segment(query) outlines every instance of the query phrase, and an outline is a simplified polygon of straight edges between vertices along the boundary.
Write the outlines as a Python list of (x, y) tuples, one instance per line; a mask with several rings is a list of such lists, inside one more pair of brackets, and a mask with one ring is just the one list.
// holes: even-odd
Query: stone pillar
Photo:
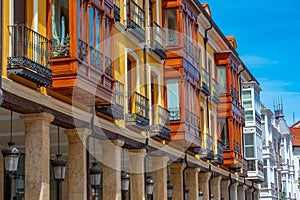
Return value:
[(249, 200), (253, 200), (252, 197), (252, 193), (254, 189), (251, 187), (249, 187), (246, 191), (246, 199)]
[(129, 154), (130, 158), (130, 199), (133, 200), (145, 200), (145, 186), (144, 167), (144, 159), (146, 155), (146, 150), (144, 149), (132, 149), (134, 150), (130, 150)]
[(214, 198), (214, 199), (218, 200), (221, 199), (221, 185), (220, 187), (222, 177), (220, 176), (216, 176), (218, 177), (214, 177), (211, 181), (210, 183), (211, 189), (211, 193), (213, 194)]
[(228, 188), (230, 184), (230, 180), (222, 180), (221, 183), (221, 196), (222, 196), (224, 200), (228, 200), (230, 199), (229, 196)]
[(230, 187), (230, 200), (237, 200), (238, 199), (238, 195), (237, 188), (239, 183), (233, 183)]
[(259, 191), (256, 187), (256, 189), (253, 193), (253, 200), (259, 200)]
[(65, 133), (68, 137), (68, 156), (67, 171), (69, 184), (68, 185), (68, 196), (69, 200), (83, 200), (87, 199), (87, 162), (86, 143), (87, 137), (91, 134), (91, 130), (84, 128), (78, 128), (76, 129), (71, 129), (65, 130)]
[(151, 157), (152, 169), (152, 176), (154, 183), (153, 200), (167, 200), (167, 179), (168, 181), (167, 167), (169, 158), (167, 157)]
[(173, 163), (170, 165), (171, 177), (171, 181), (173, 185), (173, 196), (172, 200), (182, 200), (183, 198), (184, 191), (183, 190), (183, 173), (182, 173), (185, 166), (185, 164), (183, 163)]
[(50, 199), (50, 137), (50, 123), (54, 120), (54, 116), (50, 114), (46, 113), (39, 113), (37, 114), (31, 114), (21, 115), (21, 119), (23, 120), (25, 127), (25, 185), (25, 199), (35, 200), (39, 200), (41, 199), (46, 200)]
[(248, 186), (243, 185), (239, 185), (241, 186), (238, 186), (238, 199), (241, 200), (247, 200), (245, 199), (245, 195), (247, 187)]
[(103, 199), (106, 200), (121, 200), (122, 196), (121, 191), (121, 164), (122, 158), (121, 156), (122, 152), (122, 148), (120, 148), (124, 145), (124, 141), (120, 140), (110, 141), (105, 140), (107, 141), (105, 141), (101, 143), (102, 149), (102, 160), (103, 166), (102, 164), (103, 174)]
[(199, 173), (199, 188), (203, 193), (203, 200), (210, 200), (209, 187), (209, 180), (211, 176), (211, 172), (208, 172), (204, 173)]
[(189, 199), (194, 200), (198, 200), (199, 198), (199, 188), (198, 181), (199, 173), (200, 169), (198, 168), (188, 168), (186, 171), (186, 184), (189, 189)]
[(0, 200), (3, 200), (4, 188), (4, 170), (5, 172), (4, 167), (4, 162), (2, 153), (0, 151)]

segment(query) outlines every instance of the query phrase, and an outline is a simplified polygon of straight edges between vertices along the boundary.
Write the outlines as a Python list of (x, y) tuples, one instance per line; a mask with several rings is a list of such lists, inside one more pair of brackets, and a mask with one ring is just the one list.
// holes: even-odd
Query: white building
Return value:
[(244, 151), (244, 156), (248, 163), (247, 179), (256, 182), (262, 182), (264, 177), (263, 172), (263, 167), (262, 144), (262, 134), (261, 125), (260, 102), (260, 93), (261, 89), (256, 81), (244, 81), (242, 85), (242, 104), (245, 110), (245, 126), (243, 127)]
[(261, 189), (260, 198), (265, 200), (286, 199), (292, 200), (296, 199), (296, 193), (294, 185), (295, 177), (295, 171), (293, 157), (292, 141), (293, 137), (290, 131), (284, 118), (282, 105), (276, 106), (275, 111), (275, 115), (267, 108), (263, 105), (261, 105), (262, 126), (263, 144), (264, 173), (264, 181), (261, 185)]

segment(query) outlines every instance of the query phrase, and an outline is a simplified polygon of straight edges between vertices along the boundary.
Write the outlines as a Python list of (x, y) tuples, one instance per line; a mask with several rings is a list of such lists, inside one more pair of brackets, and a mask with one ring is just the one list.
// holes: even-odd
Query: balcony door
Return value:
[(26, 11), (25, 13), (26, 5), (26, 0), (14, 0), (13, 7), (13, 23), (16, 24), (25, 24), (26, 20)]

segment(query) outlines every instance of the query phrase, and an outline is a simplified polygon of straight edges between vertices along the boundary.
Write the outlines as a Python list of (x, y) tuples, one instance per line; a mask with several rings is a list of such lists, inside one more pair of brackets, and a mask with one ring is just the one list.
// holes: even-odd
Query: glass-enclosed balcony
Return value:
[(146, 38), (145, 33), (145, 12), (135, 1), (131, 0), (130, 1), (130, 2), (127, 6), (127, 13), (129, 13), (127, 20), (127, 26), (128, 26), (127, 30), (133, 35), (141, 42), (145, 42)]
[(13, 77), (14, 75), (22, 77), (35, 83), (39, 86), (52, 86), (52, 70), (48, 66), (49, 50), (50, 44), (50, 40), (38, 33), (23, 24), (16, 24), (8, 27), (10, 32), (11, 38), (11, 53), (8, 58), (7, 73)]
[(128, 92), (129, 112), (126, 116), (126, 126), (129, 128), (135, 128), (139, 130), (148, 130), (149, 122), (149, 100), (144, 96), (136, 92), (135, 91), (132, 95), (130, 91)]
[(166, 34), (164, 30), (162, 29), (160, 25), (153, 21), (152, 20), (151, 33), (151, 50), (154, 52), (163, 59), (167, 58), (166, 57), (166, 46), (165, 48), (166, 40)]
[(159, 105), (153, 105), (152, 108), (152, 123), (150, 127), (150, 133), (151, 137), (158, 137), (163, 140), (170, 140), (170, 124), (169, 111), (161, 106)]

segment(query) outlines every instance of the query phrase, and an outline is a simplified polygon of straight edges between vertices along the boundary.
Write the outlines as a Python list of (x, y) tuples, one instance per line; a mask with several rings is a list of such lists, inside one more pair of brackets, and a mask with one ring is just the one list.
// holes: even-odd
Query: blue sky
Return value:
[(284, 106), (284, 112), (288, 125), (292, 125), (293, 121), (293, 112), (295, 112), (295, 121), (300, 120), (300, 66), (298, 66), (300, 42), (300, 0), (294, 0), (281, 1), (275, 0), (253, 0), (249, 1), (231, 0), (206, 0), (209, 4), (213, 19), (222, 31), (225, 36), (234, 35), (236, 38), (238, 47), (237, 50), (241, 58), (251, 72), (260, 83), (262, 89), (261, 96), (261, 101), (269, 108), (273, 111), (273, 102), (282, 98)]

